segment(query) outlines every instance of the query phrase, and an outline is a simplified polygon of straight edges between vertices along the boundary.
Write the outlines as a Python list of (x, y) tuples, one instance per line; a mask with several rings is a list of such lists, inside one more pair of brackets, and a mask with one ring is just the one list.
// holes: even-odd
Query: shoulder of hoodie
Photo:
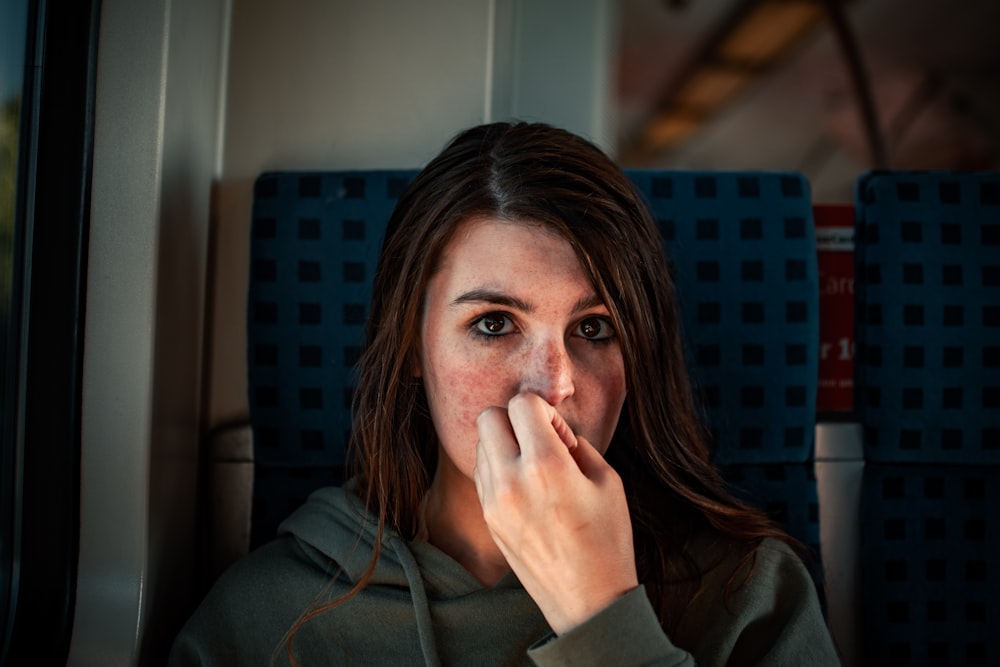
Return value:
[(756, 551), (747, 585), (754, 589), (766, 588), (785, 593), (800, 591), (804, 593), (816, 593), (816, 583), (810, 572), (810, 567), (786, 542), (773, 538), (767, 538), (759, 546)]
[(815, 592), (815, 583), (807, 565), (796, 551), (786, 543), (776, 538), (766, 538), (752, 550), (735, 543), (709, 544), (701, 553), (708, 559), (702, 563), (713, 563), (705, 573), (705, 582), (713, 581), (718, 589), (725, 590), (729, 581), (733, 581), (731, 603), (735, 602), (742, 596), (752, 599), (758, 599), (769, 591), (776, 595)]
[(816, 585), (805, 563), (789, 545), (779, 539), (767, 538), (755, 546), (742, 542), (721, 538), (709, 539), (698, 542), (691, 554), (703, 569), (700, 585), (691, 606), (684, 610), (683, 633), (691, 639), (704, 633), (706, 626), (726, 627), (732, 630), (756, 618), (771, 617), (775, 614), (784, 615), (794, 608), (805, 609), (818, 604)]
[[(278, 535), (233, 563), (217, 580), (202, 605), (214, 604), (226, 607), (242, 605), (275, 604), (275, 592), (280, 592), (277, 599), (288, 599), (291, 594), (297, 593), (310, 599), (339, 573), (342, 563), (298, 534), (294, 528), (304, 526), (305, 532), (338, 532), (330, 529), (338, 523), (329, 519), (319, 520), (315, 517), (335, 513), (336, 506), (346, 506), (345, 491), (335, 486), (314, 491), (305, 505), (297, 510), (281, 524)], [(343, 533), (351, 536), (352, 544), (357, 541), (356, 524), (353, 530), (342, 524)]]
[(234, 563), (222, 574), (212, 587), (203, 604), (209, 604), (214, 598), (220, 605), (231, 606), (250, 605), (257, 608), (261, 605), (273, 606), (277, 601), (299, 598), (295, 603), (300, 613), (302, 598), (311, 599), (337, 575), (339, 565), (292, 535), (283, 534), (257, 548)]
[[(819, 603), (816, 585), (805, 563), (789, 545), (779, 539), (767, 538), (754, 548), (724, 541), (706, 544), (700, 554), (710, 564), (702, 579), (700, 592), (687, 610), (675, 639), (693, 653), (702, 665), (727, 664), (733, 655), (761, 655), (784, 644), (814, 641), (825, 646), (829, 640)], [(744, 663), (737, 660), (733, 664), (756, 664), (751, 660)], [(743, 558), (752, 551), (752, 558)]]
[(325, 574), (315, 559), (309, 557), (292, 536), (282, 536), (263, 545), (235, 562), (218, 578), (173, 642), (169, 665), (220, 664), (238, 664), (262, 659), (279, 649), (285, 634), (331, 581), (331, 574)]
[[(250, 656), (270, 655), (301, 614), (322, 597), (327, 597), (349, 583), (343, 582), (338, 587), (337, 580), (347, 576), (342, 570), (343, 564), (328, 553), (337, 542), (344, 543), (343, 552), (349, 555), (358, 544), (358, 529), (365, 522), (358, 517), (352, 495), (341, 488), (329, 487), (314, 492), (306, 503), (281, 524), (278, 535), (233, 563), (217, 579), (185, 625), (174, 644), (170, 664), (200, 664), (206, 659), (239, 662)], [(312, 543), (308, 538), (320, 536), (325, 532), (325, 549)]]

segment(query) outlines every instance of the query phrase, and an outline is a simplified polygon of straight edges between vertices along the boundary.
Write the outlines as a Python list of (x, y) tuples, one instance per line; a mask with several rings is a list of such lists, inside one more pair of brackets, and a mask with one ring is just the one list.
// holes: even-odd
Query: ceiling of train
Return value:
[[(797, 169), (809, 176), (816, 200), (850, 201), (854, 179), (860, 171), (880, 165), (898, 169), (1000, 169), (1000, 0), (812, 0), (621, 0), (617, 71), (619, 160), (625, 165), (688, 168)], [(851, 68), (850, 53), (855, 53), (861, 70)], [(838, 11), (844, 20), (837, 30)]]

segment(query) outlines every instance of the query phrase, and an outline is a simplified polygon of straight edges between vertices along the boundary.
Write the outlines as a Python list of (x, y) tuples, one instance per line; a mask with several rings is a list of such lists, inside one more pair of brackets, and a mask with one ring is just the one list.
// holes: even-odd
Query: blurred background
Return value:
[(864, 168), (992, 170), (1000, 167), (1000, 3), (995, 0), (855, 0), (844, 2), (817, 0), (621, 0), (615, 76), (619, 160), (626, 165), (689, 168), (786, 168), (802, 170), (809, 177), (816, 201), (850, 201), (855, 177)]

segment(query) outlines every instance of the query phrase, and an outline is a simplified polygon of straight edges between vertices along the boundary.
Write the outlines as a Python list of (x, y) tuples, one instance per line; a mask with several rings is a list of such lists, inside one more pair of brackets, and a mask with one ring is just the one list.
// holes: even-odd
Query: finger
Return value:
[(539, 456), (562, 452), (575, 446), (576, 438), (569, 426), (553, 407), (536, 394), (522, 393), (514, 396), (508, 404), (508, 418), (523, 455), (530, 456)]
[(491, 462), (496, 463), (516, 459), (520, 454), (520, 447), (509, 419), (507, 410), (503, 408), (494, 406), (483, 410), (477, 417), (477, 432), (479, 439), (477, 447)]
[(552, 425), (557, 434), (569, 450), (573, 449), (578, 445), (577, 437), (559, 412), (553, 406), (552, 411), (553, 416)]
[(581, 471), (587, 478), (598, 482), (609, 470), (613, 470), (604, 457), (584, 436), (577, 436), (577, 446), (570, 452)]
[(478, 496), (481, 503), (492, 488), (491, 479), (491, 473), (488, 460), (483, 446), (481, 440), (476, 443), (476, 462), (473, 471), (473, 479)]

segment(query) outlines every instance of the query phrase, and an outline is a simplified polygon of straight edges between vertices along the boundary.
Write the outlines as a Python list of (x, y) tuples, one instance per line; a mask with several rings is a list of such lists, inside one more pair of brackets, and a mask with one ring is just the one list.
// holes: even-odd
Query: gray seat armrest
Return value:
[(239, 424), (218, 429), (210, 436), (208, 446), (209, 488), (209, 499), (207, 564), (209, 577), (212, 582), (234, 562), (249, 552), (254, 463), (253, 434), (250, 424)]

